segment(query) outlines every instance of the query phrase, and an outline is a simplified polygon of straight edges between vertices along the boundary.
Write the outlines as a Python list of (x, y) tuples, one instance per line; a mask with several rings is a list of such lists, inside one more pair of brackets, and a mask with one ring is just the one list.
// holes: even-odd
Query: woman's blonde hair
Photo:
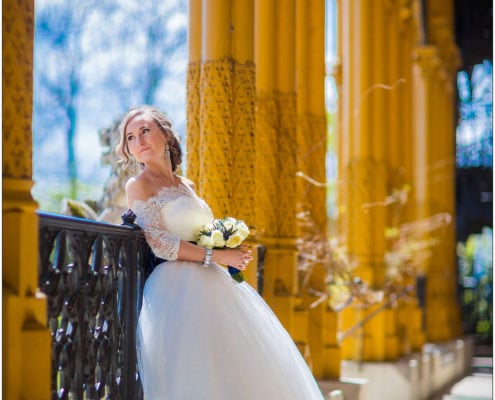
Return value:
[(182, 162), (182, 152), (178, 136), (173, 129), (171, 123), (166, 116), (155, 107), (145, 105), (134, 108), (129, 111), (120, 123), (119, 132), (120, 139), (115, 150), (119, 156), (123, 168), (126, 168), (129, 164), (132, 158), (128, 145), (127, 138), (125, 133), (127, 126), (131, 120), (138, 116), (146, 116), (151, 118), (158, 126), (164, 135), (169, 146), (172, 169), (175, 172), (177, 168)]

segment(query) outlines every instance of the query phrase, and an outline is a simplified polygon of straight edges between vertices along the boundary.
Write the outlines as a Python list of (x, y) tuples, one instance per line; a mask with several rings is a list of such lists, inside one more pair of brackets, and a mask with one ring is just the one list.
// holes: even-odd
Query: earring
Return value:
[(165, 148), (164, 155), (165, 161), (170, 161), (170, 152), (168, 143), (167, 143)]

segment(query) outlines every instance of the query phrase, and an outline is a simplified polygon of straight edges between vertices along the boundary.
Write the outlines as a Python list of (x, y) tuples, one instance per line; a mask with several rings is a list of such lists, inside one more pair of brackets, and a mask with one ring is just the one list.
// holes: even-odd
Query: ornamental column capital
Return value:
[(32, 2), (20, 2), (8, 1), (3, 3), (3, 46), (2, 53), (3, 57), (2, 80), (3, 96), (2, 115), (3, 149), (2, 154), (3, 176), (7, 178), (20, 179), (31, 179), (32, 173), (32, 134), (31, 125), (32, 105), (33, 75), (32, 63), (34, 28), (33, 18), (34, 12), (34, 6)]
[(460, 52), (455, 43), (453, 28), (445, 16), (437, 14), (431, 18), (431, 33), (433, 41), (438, 48), (439, 55), (448, 75), (452, 76), (461, 64)]

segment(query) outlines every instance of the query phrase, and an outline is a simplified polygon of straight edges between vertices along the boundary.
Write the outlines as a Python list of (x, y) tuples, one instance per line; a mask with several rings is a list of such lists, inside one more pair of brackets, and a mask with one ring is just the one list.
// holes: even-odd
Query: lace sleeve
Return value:
[(157, 257), (171, 261), (178, 259), (178, 254), (180, 242), (180, 238), (166, 231), (160, 213), (162, 205), (156, 199), (152, 198), (145, 202), (141, 201), (135, 201), (133, 205), (133, 210), (137, 216), (136, 223), (143, 229), (148, 243), (154, 253)]

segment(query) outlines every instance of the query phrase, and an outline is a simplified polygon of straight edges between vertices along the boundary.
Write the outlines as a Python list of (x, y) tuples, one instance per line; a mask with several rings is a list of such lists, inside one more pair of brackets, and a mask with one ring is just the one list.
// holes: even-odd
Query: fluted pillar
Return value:
[[(295, 122), (294, 63), (293, 53), (294, 33), (289, 26), (294, 27), (294, 2), (290, 1), (282, 7), (287, 12), (281, 13), (282, 0), (257, 0), (255, 7), (256, 119), (256, 137), (257, 159), (256, 179), (259, 184), (256, 199), (256, 224), (260, 240), (266, 248), (263, 276), (263, 296), (296, 342), (303, 353), (307, 344), (306, 335), (306, 322), (301, 324), (294, 311), (298, 302), (295, 296), (298, 292), (295, 204), (296, 200), (296, 180), (290, 181), (291, 175), (295, 178), (297, 167), (294, 150), (296, 137)], [(278, 28), (282, 25), (289, 28), (283, 32)], [(283, 52), (284, 43), (288, 48)], [(283, 134), (289, 136), (282, 139)]]
[(187, 69), (187, 112), (186, 131), (187, 175), (196, 185), (200, 185), (200, 168), (201, 164), (200, 159), (200, 108), (201, 96), (200, 87), (201, 79), (202, 37), (202, 0), (189, 0), (188, 48), (189, 61)]
[[(232, 23), (234, 27), (232, 31), (232, 56), (235, 61), (233, 68), (234, 75), (233, 79), (232, 120), (231, 158), (232, 162), (231, 173), (232, 180), (230, 190), (235, 194), (232, 203), (232, 212), (240, 218), (249, 221), (254, 225), (256, 220), (255, 215), (255, 201), (257, 184), (255, 177), (255, 167), (256, 159), (255, 154), (258, 150), (255, 145), (255, 101), (256, 97), (255, 82), (254, 49), (254, 0), (238, 0), (233, 2), (232, 15)], [(252, 269), (255, 272), (254, 265)]]
[(31, 0), (22, 2), (7, 0), (2, 5), (3, 64), (2, 79), (2, 118), (3, 144), (2, 151), (3, 173), (3, 215), (2, 219), (3, 233), (2, 285), (3, 297), (2, 373), (3, 385), (2, 391), (4, 399), (50, 399), (51, 340), (47, 324), (46, 298), (38, 292), (38, 219), (36, 214), (37, 204), (32, 197), (32, 132), (31, 128), (33, 75), (34, 4)]
[[(413, 159), (414, 149), (413, 145), (412, 100), (413, 91), (412, 68), (411, 60), (412, 50), (418, 39), (415, 30), (415, 23), (414, 6), (412, 0), (396, 1), (392, 11), (391, 26), (392, 30), (389, 36), (391, 55), (391, 80), (398, 88), (390, 92), (390, 118), (392, 135), (389, 151), (390, 175), (390, 184), (393, 189), (401, 190), (407, 198), (405, 204), (393, 204), (389, 209), (389, 227), (401, 230), (403, 225), (413, 222), (415, 218), (415, 197), (411, 196), (413, 185), (414, 168)], [(399, 354), (406, 354), (412, 351), (420, 351), (425, 341), (423, 321), (423, 311), (417, 298), (416, 283), (416, 277), (423, 275), (422, 271), (413, 271), (401, 277), (403, 286), (409, 285), (413, 290), (408, 297), (398, 301), (397, 320), (401, 334), (399, 338)], [(405, 232), (405, 237), (412, 237), (411, 232)], [(404, 239), (396, 236), (391, 242)]]
[(308, 314), (299, 295), (300, 289), (298, 280), (297, 259), (297, 224), (296, 217), (298, 197), (297, 183), (298, 159), (298, 128), (296, 90), (296, 0), (257, 0), (255, 8), (255, 17), (256, 23), (255, 38), (256, 86), (256, 132), (257, 164), (256, 178), (258, 183), (256, 197), (257, 220), (256, 224), (260, 240), (267, 248), (264, 266), (263, 295), (298, 345), (300, 350), (309, 362), (308, 331)]
[(202, 52), (200, 72), (200, 106), (199, 125), (200, 129), (199, 146), (200, 165), (199, 184), (199, 192), (209, 203), (215, 215), (220, 216), (229, 215), (233, 193), (229, 191), (231, 180), (230, 168), (231, 164), (230, 141), (233, 134), (232, 127), (232, 115), (230, 105), (232, 98), (233, 79), (232, 68), (234, 60), (231, 55), (231, 34), (230, 29), (232, 9), (232, 0), (204, 0), (202, 8)]
[[(441, 185), (435, 192), (435, 202), (438, 206), (439, 212), (444, 212), (451, 217), (450, 222), (441, 232), (441, 242), (439, 250), (442, 254), (442, 268), (444, 278), (442, 282), (444, 301), (443, 306), (447, 307), (449, 325), (446, 334), (448, 339), (459, 337), (462, 333), (460, 310), (457, 294), (457, 274), (455, 220), (455, 198), (456, 194), (455, 185), (455, 162), (456, 100), (456, 78), (458, 69), (460, 65), (460, 54), (455, 42), (454, 17), (454, 4), (447, 0), (433, 0), (429, 4), (431, 40), (437, 45), (442, 62), (442, 66), (438, 82), (439, 88), (440, 114), (444, 115), (438, 128), (441, 135), (434, 135), (433, 140), (441, 140), (433, 145), (437, 151), (435, 164), (439, 167), (436, 173)], [(428, 332), (429, 337), (443, 336), (437, 331), (441, 328), (437, 327), (436, 333), (434, 330)], [(433, 292), (427, 291), (427, 298), (435, 294), (435, 288), (429, 288)], [(440, 262), (440, 258), (433, 257), (436, 262)]]
[[(436, 46), (424, 46), (415, 50), (416, 61), (415, 68), (415, 108), (417, 124), (415, 128), (416, 171), (415, 186), (418, 219), (425, 219), (437, 214), (448, 214), (452, 219), (454, 208), (448, 204), (453, 198), (452, 183), (448, 182), (454, 177), (449, 171), (453, 167), (448, 164), (454, 161), (445, 155), (446, 138), (445, 125), (436, 119), (440, 111), (446, 112), (444, 87), (446, 82), (441, 77), (441, 63)], [(432, 248), (432, 255), (425, 264), (427, 289), (426, 296), (426, 326), (427, 340), (440, 341), (451, 339), (459, 321), (454, 315), (456, 309), (455, 298), (455, 271), (456, 265), (452, 254), (454, 242), (452, 220), (449, 224), (428, 234), (437, 240), (438, 244)]]
[[(255, 101), (254, 76), (254, 2), (237, 0), (191, 0), (190, 5), (189, 55), (190, 61), (188, 70), (187, 176), (196, 183), (198, 192), (210, 205), (216, 217), (233, 216), (243, 220), (250, 226), (255, 226), (255, 206), (254, 199), (256, 191), (255, 174), (254, 105)], [(249, 282), (256, 287), (256, 259), (246, 273)]]
[[(387, 108), (391, 97), (386, 87), (391, 86), (388, 64), (389, 51), (388, 44), (388, 3), (384, 1), (374, 2), (363, 0), (339, 2), (339, 20), (342, 25), (341, 32), (342, 75), (340, 124), (338, 132), (340, 165), (341, 189), (343, 193), (341, 199), (345, 214), (338, 216), (344, 220), (345, 232), (344, 238), (350, 260), (355, 265), (353, 273), (374, 289), (383, 290), (386, 278), (385, 259), (386, 246), (384, 233), (387, 221), (387, 211), (383, 203), (388, 194), (389, 168), (386, 149), (390, 146), (389, 139), (396, 133), (390, 130), (390, 114)], [(344, 340), (342, 347), (343, 357), (352, 359), (379, 360), (392, 359), (397, 356), (396, 322), (390, 323), (390, 312), (379, 313), (355, 335)], [(354, 305), (342, 311), (341, 330), (345, 331), (361, 321), (378, 306)]]
[[(325, 97), (325, 3), (319, 0), (304, 1), (298, 0), (296, 4), (296, 46), (297, 140), (298, 170), (308, 177), (318, 182), (326, 182), (325, 162), (327, 147), (327, 135)], [(340, 348), (337, 344), (337, 314), (332, 311), (325, 302), (318, 302), (318, 297), (313, 293), (324, 293), (326, 289), (326, 267), (320, 263), (315, 263), (306, 274), (307, 279), (302, 288), (304, 308), (309, 310), (308, 338), (313, 372), (318, 378), (337, 378), (340, 373)], [(308, 212), (313, 225), (314, 240), (327, 240), (326, 187), (316, 185), (301, 177), (298, 181), (298, 203), (303, 207), (299, 210)]]
[(450, 2), (437, 0), (428, 3), (428, 38), (431, 44), (420, 46), (414, 49), (415, 61), (415, 111), (416, 115), (415, 138), (415, 148), (416, 156), (415, 169), (417, 218), (422, 219), (443, 214), (443, 226), (433, 230), (428, 235), (438, 243), (432, 249), (432, 255), (425, 264), (426, 278), (426, 329), (427, 339), (431, 341), (442, 341), (451, 339), (460, 334), (460, 324), (459, 307), (456, 294), (457, 267), (455, 259), (455, 148), (454, 141), (455, 133), (454, 120), (455, 116), (454, 97), (455, 71), (458, 65), (458, 53), (453, 41), (452, 15)]

